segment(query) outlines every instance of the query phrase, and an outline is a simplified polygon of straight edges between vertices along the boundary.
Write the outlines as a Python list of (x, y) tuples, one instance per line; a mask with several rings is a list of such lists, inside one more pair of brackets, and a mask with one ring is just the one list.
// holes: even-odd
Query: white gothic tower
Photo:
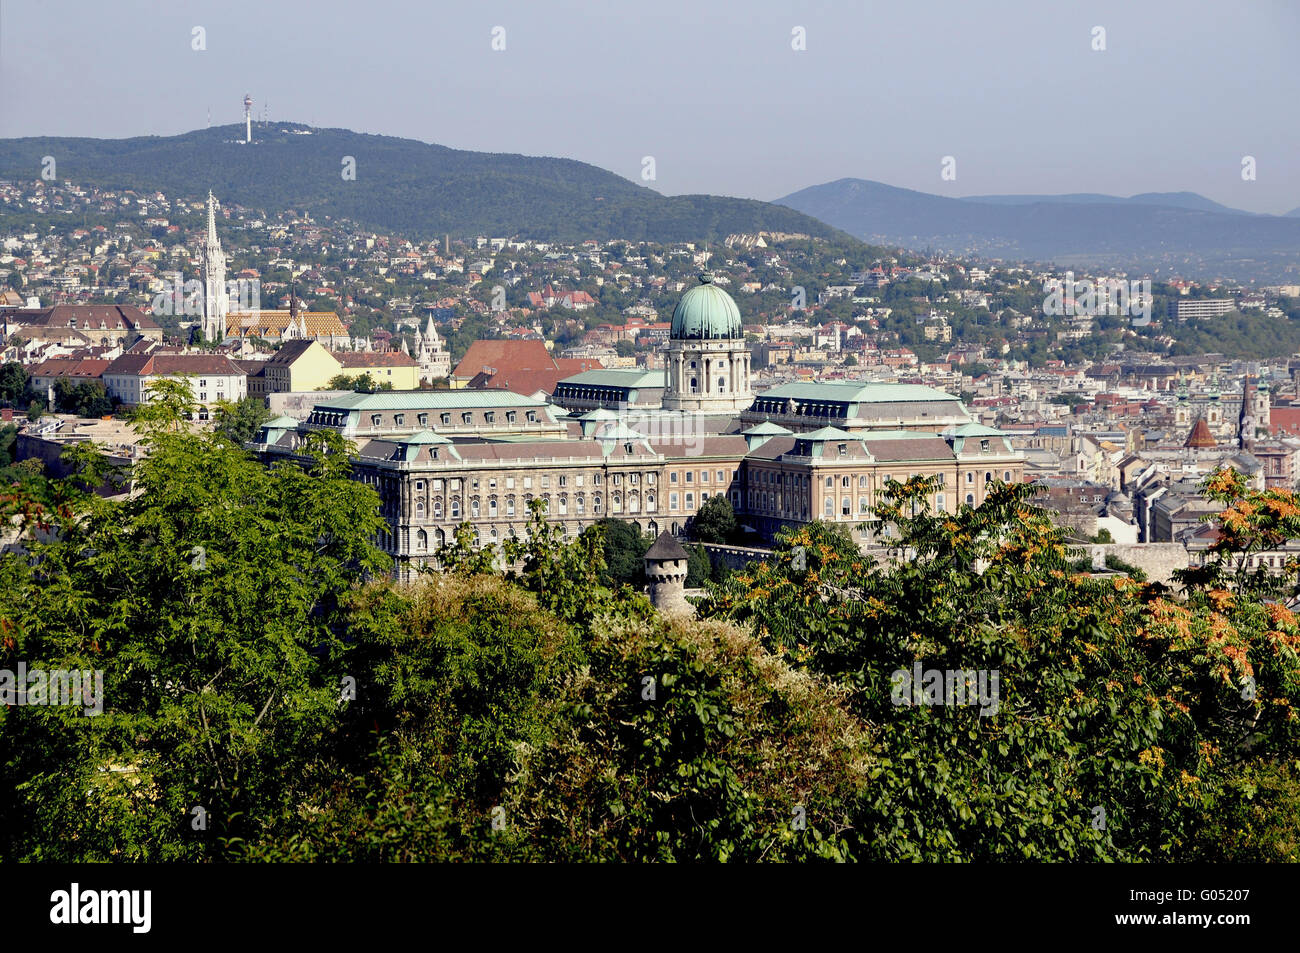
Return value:
[(437, 332), (433, 318), (431, 315), (427, 323), (425, 335), (421, 335), (417, 325), (415, 337), (415, 352), (413, 356), (419, 364), (421, 376), (427, 380), (432, 381), (448, 377), (451, 371), (450, 354), (444, 349)]
[(216, 233), (215, 214), (216, 203), (213, 194), (209, 191), (207, 217), (207, 232), (206, 245), (201, 265), (201, 278), (203, 286), (203, 301), (202, 332), (207, 342), (220, 344), (226, 338), (229, 303), (226, 282), (226, 260)]

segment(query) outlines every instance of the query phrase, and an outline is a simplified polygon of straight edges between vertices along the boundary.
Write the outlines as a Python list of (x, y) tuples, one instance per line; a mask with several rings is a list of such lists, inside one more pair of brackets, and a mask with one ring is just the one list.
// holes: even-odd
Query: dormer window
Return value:
[(987, 439), (982, 439), (980, 442), (980, 448), (982, 452), (990, 452), (990, 441)]

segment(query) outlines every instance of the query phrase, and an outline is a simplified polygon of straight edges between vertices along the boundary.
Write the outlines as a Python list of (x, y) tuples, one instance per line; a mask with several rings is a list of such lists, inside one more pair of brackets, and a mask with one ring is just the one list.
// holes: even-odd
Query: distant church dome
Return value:
[(701, 284), (687, 291), (680, 299), (673, 313), (670, 335), (671, 340), (743, 340), (743, 331), (740, 313), (736, 303), (726, 291), (713, 283), (713, 275), (706, 273), (699, 276)]

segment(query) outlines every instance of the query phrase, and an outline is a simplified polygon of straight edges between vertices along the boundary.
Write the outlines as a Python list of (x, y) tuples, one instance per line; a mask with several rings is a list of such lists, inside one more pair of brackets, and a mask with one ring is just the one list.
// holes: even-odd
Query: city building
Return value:
[(1218, 317), (1229, 313), (1236, 309), (1236, 303), (1232, 298), (1220, 299), (1201, 298), (1203, 299), (1181, 299), (1170, 302), (1170, 306), (1173, 310), (1173, 317), (1180, 321)]
[(559, 381), (552, 396), (553, 403), (572, 411), (579, 412), (600, 409), (657, 409), (662, 407), (666, 384), (663, 370), (617, 369), (587, 371)]
[(4, 340), (16, 336), (28, 342), (67, 343), (73, 346), (127, 347), (141, 339), (162, 342), (162, 329), (149, 314), (136, 306), (91, 304), (83, 305), (60, 304), (45, 308), (0, 308), (0, 319)]
[(168, 377), (188, 378), (193, 398), (200, 405), (199, 418), (206, 419), (209, 411), (219, 400), (238, 401), (247, 396), (245, 371), (224, 355), (200, 354), (126, 353), (114, 360), (102, 373), (108, 395), (129, 406), (140, 404), (147, 399), (149, 388), (157, 379)]
[(934, 432), (975, 422), (975, 418), (958, 398), (925, 385), (871, 383), (853, 380), (783, 384), (765, 391), (754, 399), (739, 417), (746, 426), (770, 421), (795, 431), (814, 430), (829, 426), (851, 432), (886, 429), (918, 430)]

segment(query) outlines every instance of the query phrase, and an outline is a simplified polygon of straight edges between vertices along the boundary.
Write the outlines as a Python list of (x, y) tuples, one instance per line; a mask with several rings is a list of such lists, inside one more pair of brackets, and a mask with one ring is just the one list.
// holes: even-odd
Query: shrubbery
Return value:
[[(1242, 570), (1226, 543), (1208, 569), (1188, 574), (1184, 599), (1157, 585), (1073, 573), (1065, 537), (1018, 487), (997, 486), (983, 506), (951, 516), (926, 513), (924, 481), (898, 486), (879, 516), (896, 526), (909, 558), (886, 567), (870, 563), (839, 528), (816, 523), (784, 536), (773, 560), (713, 584), (696, 621), (663, 620), (640, 593), (608, 577), (602, 526), (571, 542), (536, 508), (526, 537), (474, 551), (467, 532), (440, 554), (448, 570), (400, 587), (389, 580), (375, 493), (350, 479), (344, 445), (326, 435), (304, 448), (308, 466), (263, 467), (221, 433), (186, 434), (160, 397), (130, 500), (100, 500), (79, 488), (95, 480), (52, 482), (32, 475), (3, 496), (4, 515), (26, 523), (25, 551), (0, 555), (0, 664), (104, 670), (105, 714), (53, 707), (0, 708), (0, 860), (1017, 860), (1298, 859), (1297, 717), (1299, 621), (1277, 600), (1278, 584)], [(1239, 551), (1300, 532), (1295, 501), (1285, 494), (1259, 495), (1220, 474), (1210, 488), (1227, 502), (1228, 540)], [(997, 671), (997, 705), (899, 703), (897, 670)]]

